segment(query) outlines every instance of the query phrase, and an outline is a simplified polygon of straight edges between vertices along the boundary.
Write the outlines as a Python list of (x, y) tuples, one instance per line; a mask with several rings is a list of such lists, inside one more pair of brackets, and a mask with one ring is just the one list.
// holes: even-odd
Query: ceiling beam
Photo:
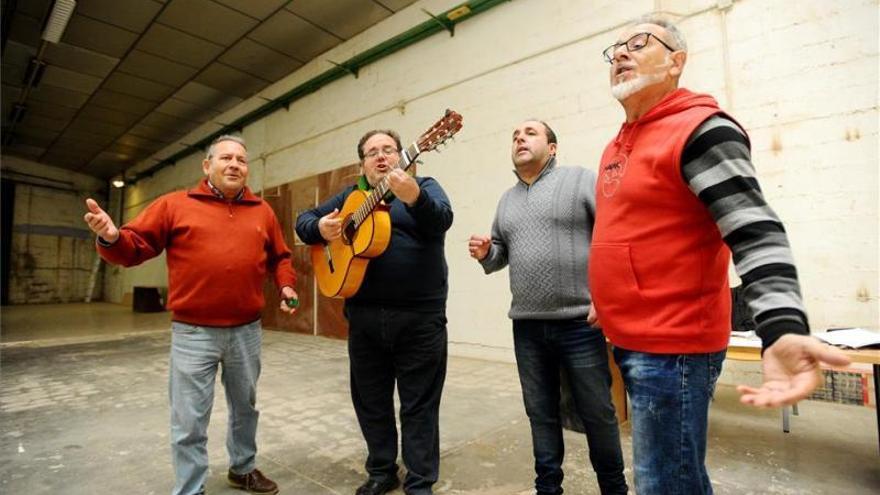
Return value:
[(341, 63), (334, 63), (334, 67), (301, 84), (284, 94), (227, 124), (218, 130), (127, 179), (128, 183), (132, 184), (151, 176), (160, 170), (172, 165), (192, 154), (204, 151), (214, 139), (225, 134), (242, 131), (244, 127), (261, 119), (281, 109), (288, 109), (291, 103), (307, 95), (315, 92), (334, 81), (349, 75), (356, 77), (360, 68), (376, 62), (400, 50), (442, 31), (450, 31), (450, 36), (454, 36), (454, 26), (499, 4), (511, 0), (470, 0), (437, 15), (425, 12), (431, 18), (404, 32), (360, 53)]

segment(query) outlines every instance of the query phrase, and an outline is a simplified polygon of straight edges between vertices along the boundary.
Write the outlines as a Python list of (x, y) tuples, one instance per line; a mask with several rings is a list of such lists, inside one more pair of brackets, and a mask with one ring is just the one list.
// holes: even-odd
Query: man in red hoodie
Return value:
[(661, 18), (647, 17), (627, 28), (603, 54), (610, 65), (611, 92), (625, 109), (626, 121), (602, 155), (597, 186), (597, 206), (589, 273), (595, 311), (606, 336), (610, 339), (631, 401), (635, 483), (637, 493), (694, 494), (713, 493), (705, 464), (708, 407), (729, 341), (731, 314), (727, 272), (731, 254), (763, 344), (763, 386), (756, 388), (740, 386), (741, 402), (761, 407), (788, 405), (806, 397), (819, 383), (819, 362), (843, 366), (849, 360), (840, 352), (810, 337), (793, 259), (782, 223), (765, 201), (754, 175), (746, 132), (707, 95), (696, 94), (677, 86), (688, 55), (684, 38), (675, 26)]
[(277, 485), (255, 468), (257, 419), (256, 386), (260, 371), (261, 330), (260, 315), (264, 304), (263, 285), (267, 272), (273, 274), (282, 299), (280, 310), (290, 314), (296, 311), (285, 303), (296, 299), (295, 275), (280, 225), (270, 207), (246, 187), (248, 166), (245, 142), (238, 136), (223, 135), (212, 142), (202, 166), (206, 178), (190, 191), (178, 191), (161, 196), (130, 222), (119, 229), (93, 199), (87, 199), (86, 223), (97, 235), (98, 252), (107, 262), (124, 266), (135, 266), (166, 251), (169, 283), (168, 307), (173, 313), (170, 365), (171, 443), (176, 480), (173, 495), (203, 494), (208, 467), (207, 429), (213, 402), (214, 381), (220, 364), (229, 412), (227, 443), (230, 465), (226, 481), (232, 486), (256, 494), (277, 494)]

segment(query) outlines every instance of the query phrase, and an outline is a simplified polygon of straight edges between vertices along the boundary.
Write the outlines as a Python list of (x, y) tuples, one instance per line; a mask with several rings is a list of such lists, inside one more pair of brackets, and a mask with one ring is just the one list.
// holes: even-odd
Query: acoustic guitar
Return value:
[[(343, 219), (341, 236), (335, 240), (311, 246), (311, 258), (320, 292), (325, 296), (346, 298), (355, 294), (360, 287), (370, 259), (381, 255), (389, 244), (392, 229), (388, 205), (383, 200), (390, 191), (386, 177), (371, 191), (354, 190), (345, 200), (339, 216)], [(462, 115), (448, 109), (445, 115), (400, 154), (399, 168), (406, 170), (411, 167), (421, 153), (432, 151), (445, 142), (462, 128)]]

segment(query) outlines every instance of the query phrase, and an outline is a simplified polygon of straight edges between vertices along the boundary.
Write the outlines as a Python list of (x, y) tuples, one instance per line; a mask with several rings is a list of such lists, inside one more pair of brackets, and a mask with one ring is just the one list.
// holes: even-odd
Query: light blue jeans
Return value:
[(237, 474), (246, 474), (255, 468), (256, 432), (259, 412), (255, 409), (257, 381), (261, 370), (260, 358), (262, 333), (260, 320), (238, 327), (203, 327), (177, 322), (172, 322), (172, 337), (170, 357), (169, 392), (171, 409), (171, 448), (176, 480), (172, 495), (191, 495), (203, 493), (208, 468), (207, 433), (214, 397), (215, 378), (219, 367), (222, 363), (221, 379), (224, 386), (229, 414), (226, 446), (230, 460), (230, 470)]
[(708, 409), (726, 352), (700, 354), (652, 354), (614, 348), (615, 359), (621, 371), (631, 406), (634, 475), (637, 494), (643, 495), (711, 495), (713, 491), (705, 465), (707, 435)]

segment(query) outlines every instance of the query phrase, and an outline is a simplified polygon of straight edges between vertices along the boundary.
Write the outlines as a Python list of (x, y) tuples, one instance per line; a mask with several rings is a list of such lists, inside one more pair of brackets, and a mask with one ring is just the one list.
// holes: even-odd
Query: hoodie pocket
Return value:
[(639, 311), (640, 306), (644, 310), (645, 304), (633, 266), (630, 245), (623, 243), (594, 243), (590, 250), (589, 270), (590, 290), (593, 298), (602, 314), (602, 320), (605, 324), (607, 315), (614, 319), (617, 313), (623, 311), (629, 314)]

